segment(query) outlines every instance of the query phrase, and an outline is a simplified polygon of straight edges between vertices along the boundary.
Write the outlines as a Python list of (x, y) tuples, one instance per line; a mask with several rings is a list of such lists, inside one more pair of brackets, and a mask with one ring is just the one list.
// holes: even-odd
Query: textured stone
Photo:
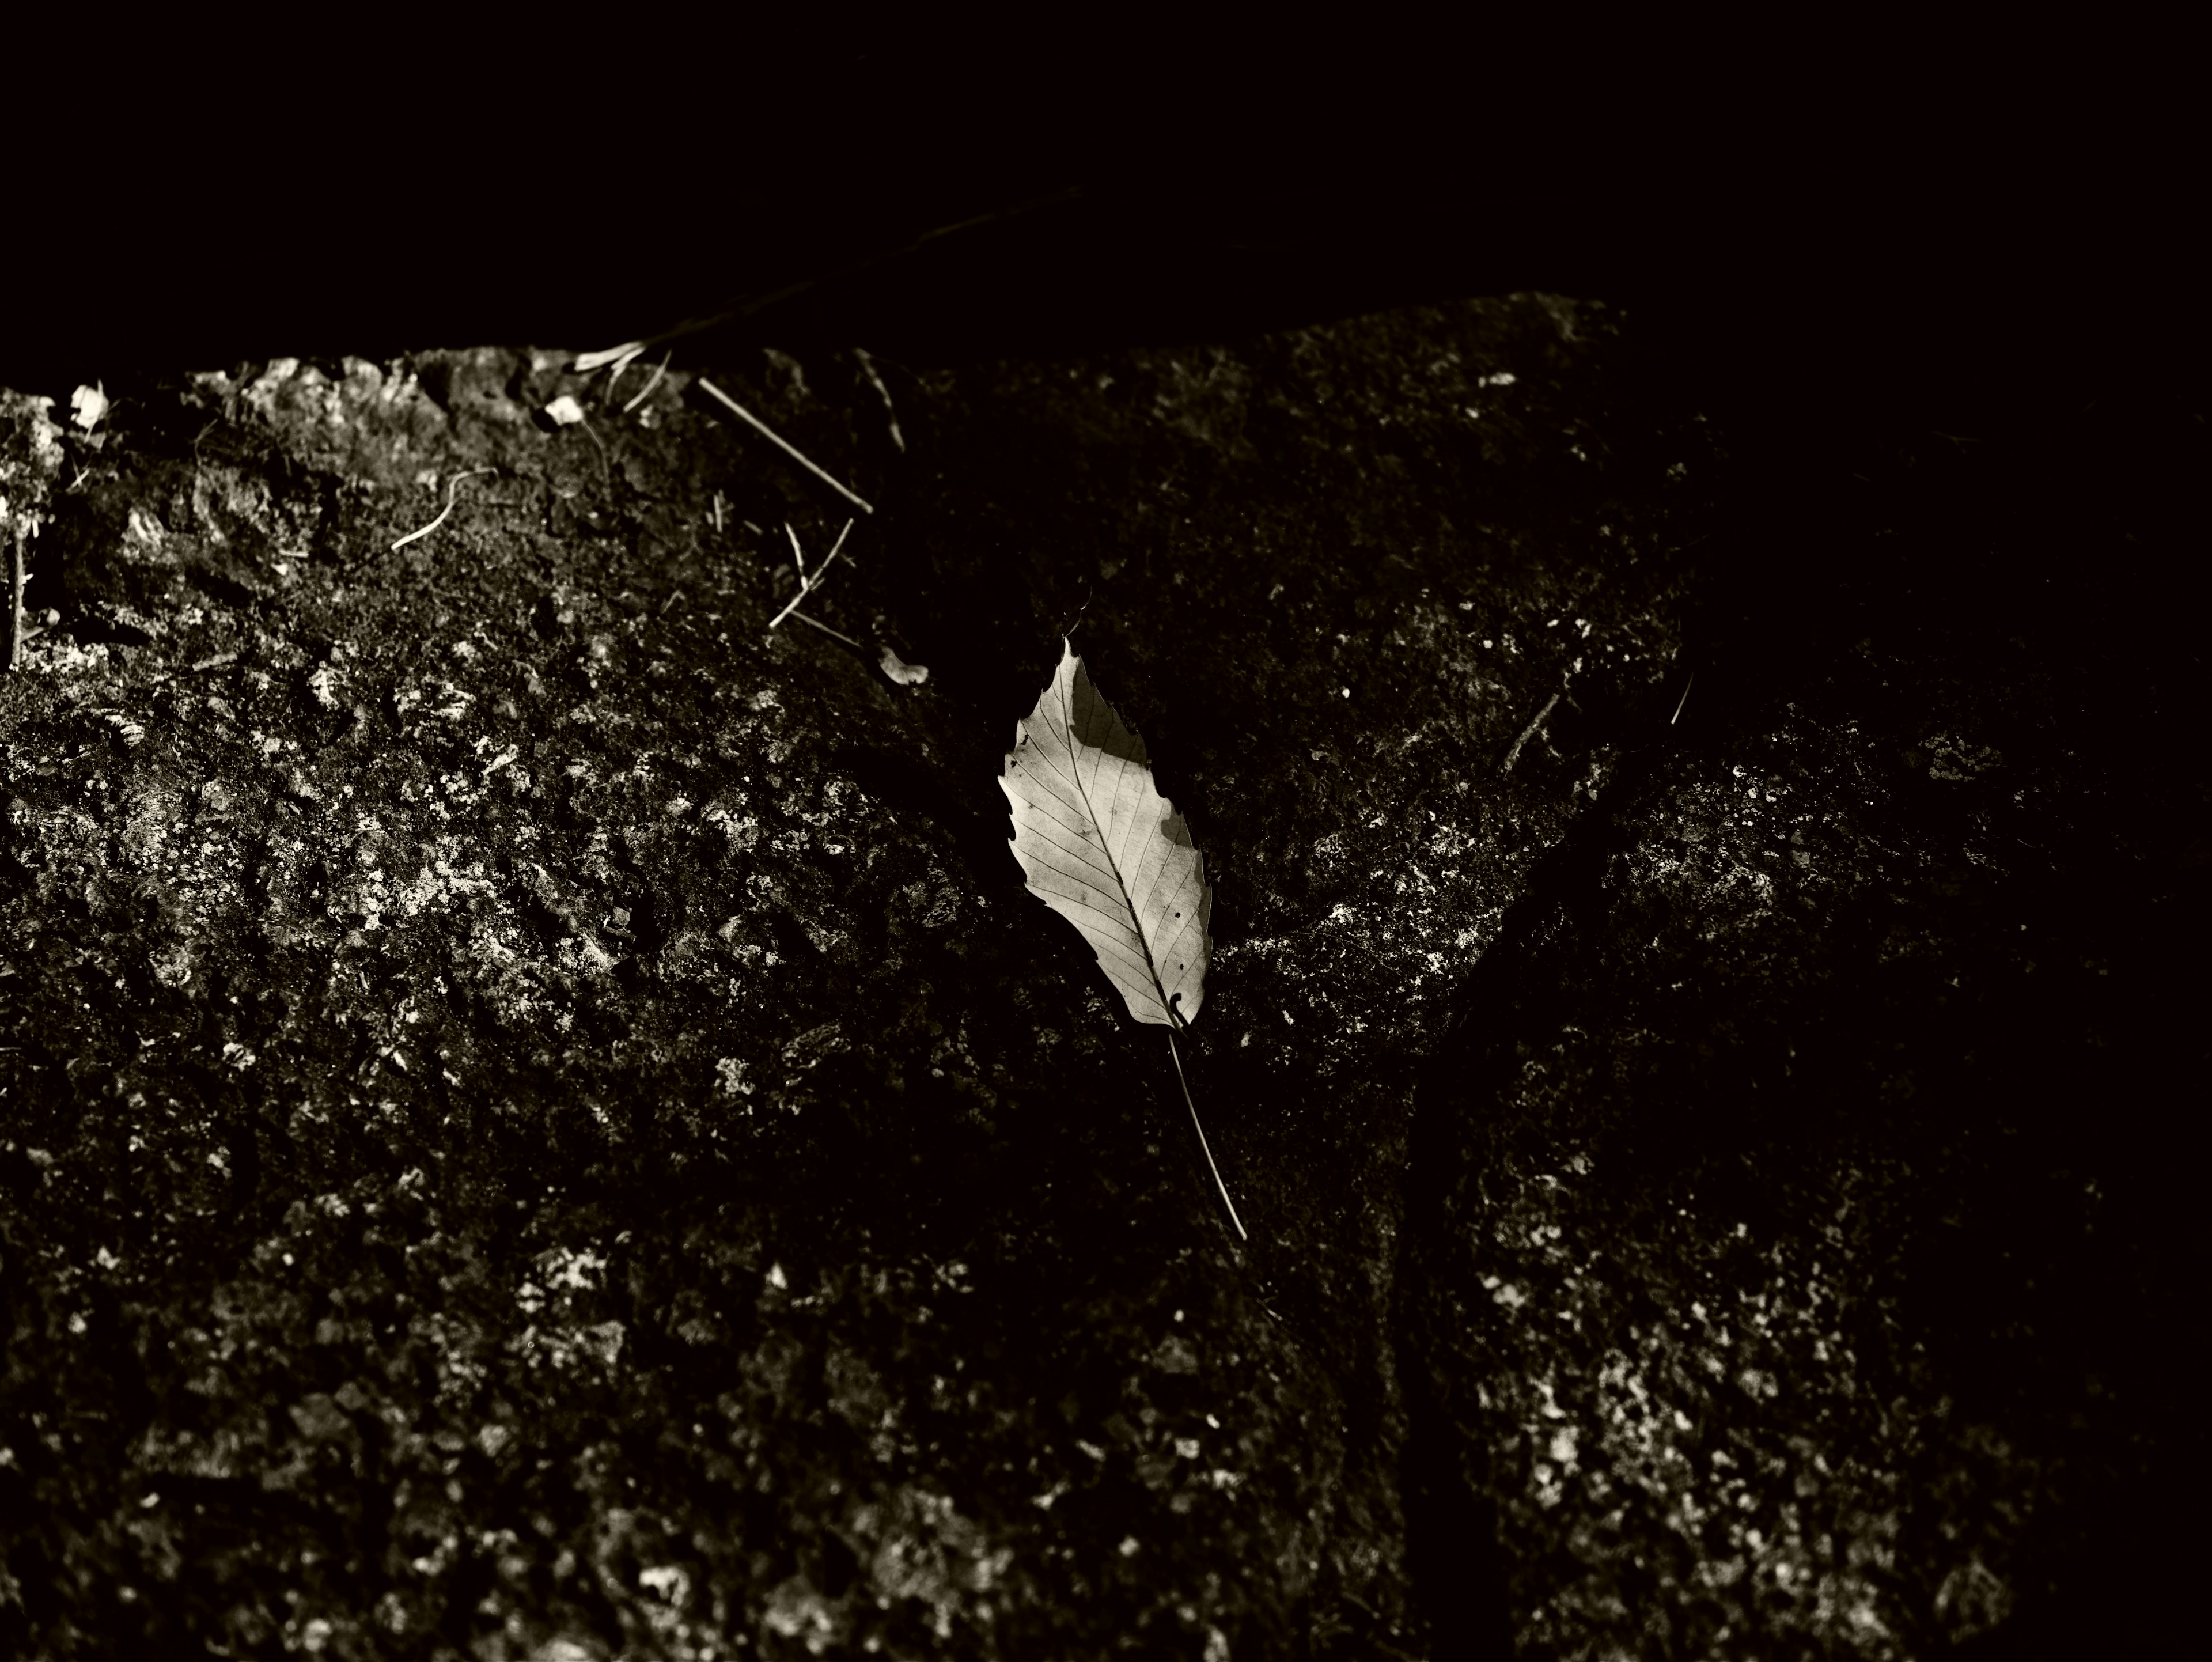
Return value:
[[(623, 379), (608, 401), (553, 351), (441, 351), (386, 365), (273, 363), (128, 389), (38, 543), (63, 623), (0, 691), (9, 771), (4, 876), (5, 1588), (0, 1626), (27, 1653), (197, 1645), (353, 1655), (1452, 1655), (1513, 1633), (1528, 1654), (1909, 1653), (2017, 1622), (2160, 1426), (2160, 1349), (2106, 1341), (2167, 1284), (2119, 1107), (2061, 1134), (2030, 1107), (2051, 1077), (2105, 1093), (2158, 926), (2048, 902), (2101, 873), (2142, 871), (2138, 904), (2202, 904), (2171, 844), (2197, 788), (2087, 760), (2069, 696), (2018, 606), (1858, 628), (1839, 600), (1790, 638), (1735, 597), (1769, 522), (1742, 514), (1727, 436), (1653, 374), (1604, 307), (1532, 296), (1389, 314), (1224, 346), (916, 372), (859, 357), (762, 356)], [(1207, 854), (1218, 947), (1186, 1065), (1253, 1244), (1227, 1236), (1158, 1037), (1127, 1020), (1074, 934), (1023, 892), (994, 775), (1068, 626)], [(772, 618), (793, 588), (782, 521), (824, 553), (849, 510), (699, 395), (701, 369), (876, 504), (809, 611), (863, 648)], [(1881, 524), (1807, 532), (1807, 546), (1895, 530), (1921, 555), (1956, 528), (1911, 493), (1960, 447), (1927, 437), (1866, 465)], [(532, 419), (566, 393), (589, 425)]]

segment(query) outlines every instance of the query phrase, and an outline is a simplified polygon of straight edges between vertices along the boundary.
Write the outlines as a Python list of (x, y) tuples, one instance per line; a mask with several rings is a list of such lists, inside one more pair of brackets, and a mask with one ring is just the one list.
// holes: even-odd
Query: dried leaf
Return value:
[(1011, 805), (1016, 835), (1012, 846), (1032, 892), (1081, 931), (1139, 1022), (1171, 1026), (1194, 1020), (1203, 1001), (1203, 979), (1210, 960), (1211, 891), (1186, 823), (1154, 787), (1145, 746), (1104, 700), (1064, 638), (1064, 658), (1030, 715), (1020, 721), (1000, 781)]

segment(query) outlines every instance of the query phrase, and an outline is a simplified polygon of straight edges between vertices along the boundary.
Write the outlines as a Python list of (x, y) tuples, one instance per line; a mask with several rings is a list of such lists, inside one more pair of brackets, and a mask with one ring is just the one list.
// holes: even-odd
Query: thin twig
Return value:
[(647, 398), (665, 376), (672, 352), (672, 346), (665, 355), (646, 385), (638, 394), (633, 396), (624, 405), (623, 413), (627, 416)]
[[(804, 575), (802, 564), (801, 588), (768, 627), (772, 632), (785, 617), (795, 612), (798, 604), (825, 580), (830, 565), (838, 556), (854, 522), (849, 519), (830, 554), (810, 580)], [(797, 548), (797, 539), (793, 536), (793, 547)]]
[(27, 581), (25, 551), (27, 527), (19, 523), (15, 528), (10, 557), (8, 614), (6, 669), (12, 673), (18, 667), (23, 640), (23, 599)]
[(1686, 704), (1690, 690), (1694, 684), (1694, 670), (1692, 670), (1675, 710), (1670, 719), (1670, 727), (1676, 723), (1683, 708)]
[(889, 389), (875, 366), (871, 355), (862, 349), (854, 348), (855, 354), (867, 376), (881, 397), (886, 407), (890, 434), (897, 449), (903, 454), (906, 448)]
[[(1237, 1215), (1212, 1156), (1189, 1093), (1187, 1080), (1180, 1063), (1179, 1052), (1175, 1044), (1175, 1029), (1171, 1020), (1169, 1034), (1171, 1055), (1193, 1122), (1225, 1208), (1242, 1239), (1249, 1243), (1249, 1234)], [(1180, 1014), (1170, 1001), (1170, 1014), (1174, 1021), (1181, 1021)]]
[(702, 376), (697, 384), (804, 466), (864, 511), (872, 514), (872, 507), (848, 488), (836, 480), (712, 382)]
[(1540, 729), (1562, 697), (1562, 691), (1555, 691), (1539, 713), (1516, 739), (1503, 764), (1501, 774), (1510, 773), (1527, 741)]
[(465, 471), (454, 475), (449, 480), (447, 502), (443, 511), (429, 524), (398, 539), (392, 544), (389, 551), (396, 551), (407, 545), (429, 535), (441, 526), (453, 510), (459, 483), (467, 478), (498, 471), (492, 466)]
[(611, 456), (604, 440), (600, 438), (588, 417), (580, 415), (579, 423), (586, 431), (601, 454), (605, 482), (611, 487)]
[(797, 570), (802, 587), (803, 591), (808, 581), (801, 545), (787, 520), (782, 522), (793, 551)]
[(857, 648), (860, 648), (861, 643), (805, 613), (793, 610), (788, 614), (798, 620), (807, 623), (819, 630)]

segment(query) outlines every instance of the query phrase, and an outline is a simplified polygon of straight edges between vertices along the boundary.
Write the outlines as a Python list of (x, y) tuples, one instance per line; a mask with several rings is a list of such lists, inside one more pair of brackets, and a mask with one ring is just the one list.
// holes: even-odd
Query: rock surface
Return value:
[[(2115, 617), (2157, 551), (2160, 478), (2202, 449), (2185, 417), (2068, 431), (2130, 496), (2065, 495), (2035, 449), (1920, 433), (1836, 461), (1863, 496), (1809, 498), (1739, 464), (1769, 436), (1720, 430), (1602, 306), (1517, 295), (1194, 349), (925, 371), (844, 353), (577, 375), (567, 353), (481, 350), (319, 366), (283, 361), (121, 389), (99, 428), (67, 430), (31, 601), (59, 615), (0, 691), (7, 770), (0, 1630), (20, 1654), (1046, 1656), (1918, 1655), (2063, 1631), (2106, 1566), (2160, 1564), (2137, 1503), (2203, 1443), (2182, 1413), (2191, 1265), (2158, 1091), (2194, 1007), (2161, 966), (2204, 911), (2203, 771), (2176, 733), (2200, 659), (2130, 641)], [(1076, 934), (1024, 892), (994, 776), (1067, 629), (1189, 822), (1217, 886), (1214, 964), (1186, 1065), (1252, 1244), (1226, 1232), (1158, 1035), (1128, 1020)], [(785, 522), (817, 560), (854, 510), (705, 397), (703, 373), (872, 502), (806, 612), (858, 645), (775, 616), (796, 589)], [(2022, 563), (2058, 526), (2079, 539), (2063, 584)]]

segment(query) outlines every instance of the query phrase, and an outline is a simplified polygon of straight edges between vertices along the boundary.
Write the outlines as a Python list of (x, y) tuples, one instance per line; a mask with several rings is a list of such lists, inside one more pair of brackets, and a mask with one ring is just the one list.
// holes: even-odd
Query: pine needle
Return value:
[(644, 387), (624, 405), (623, 413), (628, 415), (648, 397), (664, 377), (672, 354), (672, 346), (654, 369), (653, 373)]
[[(794, 615), (799, 601), (804, 599), (824, 581), (830, 567), (838, 556), (855, 521), (848, 520), (830, 554), (810, 578), (805, 572), (803, 558), (800, 562), (801, 587), (768, 627), (772, 632), (787, 616)], [(799, 546), (794, 533), (791, 538), (795, 553)], [(787, 522), (785, 528), (791, 533)]]
[(762, 421), (702, 375), (697, 384), (798, 462), (865, 512), (873, 514), (872, 507), (851, 490), (833, 478)]
[(788, 614), (797, 620), (806, 623), (817, 630), (856, 648), (861, 648), (861, 643), (802, 612), (793, 610)]
[(431, 523), (393, 542), (389, 551), (396, 551), (410, 544), (429, 535), (441, 526), (453, 512), (459, 484), (466, 478), (496, 472), (495, 468), (485, 467), (458, 472), (449, 480), (447, 501), (444, 509)]
[(580, 355), (573, 361), (572, 368), (576, 373), (588, 374), (610, 362), (626, 358), (643, 350), (650, 342), (630, 341), (614, 347)]

